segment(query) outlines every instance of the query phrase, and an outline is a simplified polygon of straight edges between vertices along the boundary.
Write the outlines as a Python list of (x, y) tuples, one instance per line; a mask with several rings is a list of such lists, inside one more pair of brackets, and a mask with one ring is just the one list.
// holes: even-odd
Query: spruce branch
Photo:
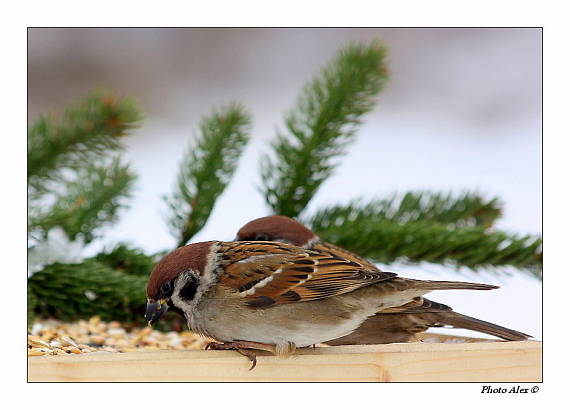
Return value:
[(261, 158), (261, 169), (263, 189), (266, 201), (275, 213), (288, 216), (295, 217), (301, 213), (324, 181), (331, 175), (337, 164), (334, 160), (345, 153), (347, 144), (351, 143), (364, 115), (373, 109), (375, 103), (374, 99), (387, 81), (387, 70), (385, 66), (385, 48), (375, 41), (368, 45), (360, 44), (349, 44), (308, 84), (304, 88), (295, 106), (285, 117), (286, 133), (279, 133), (272, 145), (272, 158), (268, 155)]
[(143, 250), (138, 248), (133, 247), (125, 243), (118, 243), (113, 249), (106, 251), (100, 253), (91, 260), (93, 260), (103, 264), (117, 271), (132, 275), (141, 276), (148, 278), (157, 261), (156, 257), (145, 254)]
[(85, 242), (90, 242), (96, 237), (97, 229), (104, 225), (117, 221), (119, 209), (126, 206), (125, 199), (129, 197), (135, 180), (135, 176), (126, 165), (121, 165), (119, 159), (115, 159), (108, 165), (99, 165), (87, 164), (85, 168), (77, 170), (76, 178), (68, 183), (63, 193), (57, 195), (53, 204), (47, 211), (41, 212), (36, 208), (30, 208), (29, 231), (39, 231), (44, 238), (50, 229), (57, 226), (61, 227), (72, 241), (80, 234)]
[(28, 130), (28, 183), (31, 195), (39, 195), (50, 190), (45, 184), (61, 178), (63, 169), (79, 170), (86, 161), (91, 163), (111, 151), (117, 151), (121, 149), (120, 139), (131, 129), (137, 125), (141, 118), (137, 108), (133, 101), (129, 99), (119, 99), (112, 95), (99, 92), (95, 92), (71, 106), (64, 113), (61, 119), (57, 120), (49, 116), (41, 116)]
[(394, 194), (387, 199), (372, 200), (367, 202), (360, 200), (354, 200), (345, 205), (336, 205), (319, 209), (309, 223), (325, 223), (321, 220), (350, 220), (358, 218), (366, 218), (375, 219), (382, 218), (402, 223), (418, 221), (428, 221), (459, 226), (477, 226), (490, 227), (502, 214), (502, 203), (498, 198), (486, 199), (479, 194), (467, 192), (460, 195), (427, 191), (414, 191), (403, 194)]
[(35, 301), (35, 312), (42, 316), (55, 317), (61, 320), (74, 320), (91, 317), (96, 315), (107, 321), (114, 320), (129, 322), (142, 322), (146, 303), (146, 283), (149, 277), (143, 276), (129, 275), (115, 270), (96, 261), (86, 261), (80, 264), (53, 264), (34, 274), (28, 281), (28, 292), (31, 292)]
[(498, 231), (490, 231), (483, 226), (474, 226), (462, 227), (425, 220), (414, 220), (406, 222), (386, 218), (381, 215), (371, 215), (365, 208), (362, 213), (354, 206), (348, 214), (334, 209), (318, 211), (308, 222), (312, 229), (320, 235), (322, 239), (348, 249), (368, 258), (384, 263), (389, 263), (400, 258), (413, 262), (424, 261), (443, 264), (448, 263), (473, 269), (512, 266), (526, 271), (541, 278), (542, 260), (542, 239), (529, 235), (521, 236)]
[(235, 170), (240, 156), (249, 139), (249, 133), (251, 121), (249, 114), (241, 104), (232, 103), (214, 111), (211, 115), (202, 119), (199, 128), (199, 132), (194, 142), (190, 147), (179, 168), (176, 187), (174, 193), (164, 198), (170, 208), (170, 214), (169, 223), (178, 240), (178, 246), (183, 246), (205, 225), (217, 199), (222, 193), (230, 181)]
[(449, 223), (461, 226), (473, 226), (480, 225), (489, 228), (502, 214), (503, 205), (499, 198), (494, 198), (487, 200), (475, 193), (467, 192), (456, 197), (450, 193), (436, 193), (427, 191), (407, 192), (398, 203), (397, 196), (393, 196), (392, 203), (398, 207), (390, 218), (400, 220), (400, 221), (427, 220), (445, 224)]

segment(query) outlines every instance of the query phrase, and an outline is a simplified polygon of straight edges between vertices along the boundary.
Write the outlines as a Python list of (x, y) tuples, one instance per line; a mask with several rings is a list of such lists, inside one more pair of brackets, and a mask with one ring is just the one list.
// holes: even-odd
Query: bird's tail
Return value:
[(424, 289), (428, 291), (439, 290), (463, 289), (478, 290), (490, 290), (499, 288), (499, 286), (478, 283), (455, 281), (436, 281), (416, 280), (406, 279), (409, 281), (413, 281), (413, 286), (419, 289)]
[(530, 335), (475, 318), (454, 312), (446, 312), (444, 313), (438, 314), (438, 325), (448, 326), (476, 331), (495, 336), (510, 341), (518, 341), (525, 340), (532, 337)]

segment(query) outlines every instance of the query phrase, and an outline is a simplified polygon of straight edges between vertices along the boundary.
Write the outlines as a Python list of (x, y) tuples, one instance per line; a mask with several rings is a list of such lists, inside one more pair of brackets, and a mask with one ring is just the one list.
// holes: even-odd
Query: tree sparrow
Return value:
[(310, 250), (281, 242), (256, 241), (230, 242), (210, 241), (186, 245), (165, 256), (153, 269), (147, 287), (148, 299), (146, 317), (150, 325), (165, 313), (170, 305), (184, 314), (191, 330), (221, 342), (208, 344), (209, 349), (235, 349), (250, 358), (253, 368), (255, 364), (255, 349), (270, 351), (277, 355), (288, 355), (293, 353), (296, 347), (304, 347), (340, 338), (350, 334), (369, 317), (384, 309), (402, 306), (433, 290), (448, 289), (472, 289), (485, 290), (497, 288), (491, 285), (450, 281), (425, 281), (402, 278), (391, 272), (383, 272), (331, 250)]
[[(532, 336), (487, 322), (451, 311), (451, 307), (418, 297), (411, 302), (400, 306), (384, 309), (367, 319), (349, 335), (333, 340), (329, 340), (324, 343), (331, 345), (354, 344), (375, 344), (399, 342), (407, 342), (413, 339), (416, 334), (425, 331), (431, 327), (451, 326), (457, 328), (463, 328), (493, 335), (508, 340), (524, 340)], [(242, 227), (237, 234), (236, 241), (258, 240), (277, 241), (291, 244), (314, 251), (331, 253), (353, 261), (372, 271), (379, 271), (377, 267), (368, 261), (346, 250), (321, 240), (316, 234), (300, 223), (293, 219), (282, 216), (270, 216), (253, 220)]]

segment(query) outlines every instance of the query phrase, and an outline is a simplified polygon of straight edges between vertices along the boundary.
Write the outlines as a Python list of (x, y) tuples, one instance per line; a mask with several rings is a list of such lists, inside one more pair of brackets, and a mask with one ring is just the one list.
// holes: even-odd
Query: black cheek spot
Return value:
[(188, 279), (188, 280), (184, 285), (180, 291), (179, 296), (183, 299), (187, 301), (192, 301), (196, 293), (198, 285), (197, 279), (192, 276)]

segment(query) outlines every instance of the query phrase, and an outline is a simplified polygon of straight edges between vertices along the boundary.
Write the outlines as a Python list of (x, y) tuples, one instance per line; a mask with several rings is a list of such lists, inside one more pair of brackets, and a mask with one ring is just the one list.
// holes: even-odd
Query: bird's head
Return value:
[(198, 293), (202, 293), (201, 285), (203, 276), (209, 274), (209, 262), (212, 257), (211, 249), (214, 242), (200, 242), (181, 247), (168, 254), (160, 260), (151, 273), (147, 286), (147, 305), (145, 317), (150, 326), (155, 322), (167, 311), (169, 307), (178, 313), (184, 315), (184, 308), (192, 302)]
[(319, 240), (318, 236), (305, 226), (297, 221), (291, 218), (283, 216), (269, 216), (256, 219), (251, 221), (246, 224), (239, 230), (235, 239), (237, 241), (273, 241), (289, 243), (301, 247), (308, 247), (310, 243)]

